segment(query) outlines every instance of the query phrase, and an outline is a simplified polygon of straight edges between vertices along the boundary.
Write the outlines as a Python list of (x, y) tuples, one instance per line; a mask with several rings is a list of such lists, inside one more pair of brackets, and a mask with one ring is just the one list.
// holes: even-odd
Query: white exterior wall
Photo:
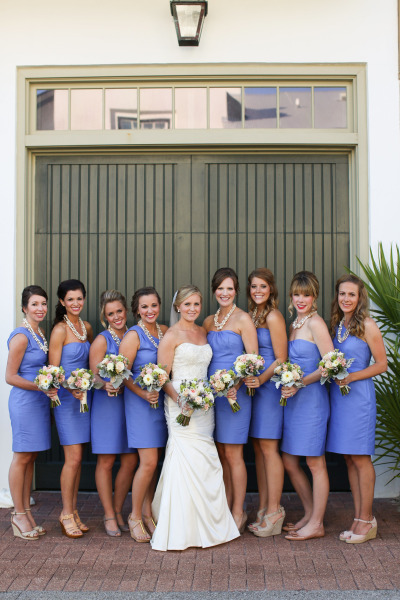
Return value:
[[(199, 48), (178, 46), (168, 0), (153, 0), (149, 2), (86, 0), (70, 0), (66, 3), (43, 0), (34, 3), (30, 0), (2, 0), (0, 26), (0, 172), (3, 227), (0, 243), (4, 286), (0, 299), (0, 363), (5, 366), (7, 357), (5, 342), (13, 326), (20, 321), (20, 315), (15, 315), (15, 245), (16, 148), (16, 66), (163, 63), (261, 62), (266, 63), (328, 63), (367, 62), (370, 241), (373, 250), (381, 239), (387, 248), (391, 242), (399, 243), (400, 201), (400, 157), (397, 28), (397, 0), (387, 0), (378, 4), (375, 0), (340, 0), (325, 2), (318, 0), (279, 0), (258, 0), (248, 3), (238, 0), (209, 0), (209, 13), (206, 19)], [(11, 432), (8, 422), (8, 387), (0, 380), (2, 402), (0, 406), (1, 435), (0, 440), (0, 489), (7, 484), (8, 467), (11, 456)], [(377, 495), (384, 496), (400, 493), (400, 480), (384, 489), (383, 478), (378, 477)]]

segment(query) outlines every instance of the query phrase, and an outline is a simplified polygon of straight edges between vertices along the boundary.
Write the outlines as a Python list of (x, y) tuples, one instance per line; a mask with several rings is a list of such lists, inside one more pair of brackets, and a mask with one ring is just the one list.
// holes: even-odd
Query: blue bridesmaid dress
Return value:
[[(26, 390), (16, 387), (12, 387), (8, 403), (13, 437), (12, 448), (13, 452), (35, 452), (48, 450), (51, 446), (50, 400), (41, 390), (34, 391)], [(18, 334), (24, 334), (29, 341), (17, 374), (30, 381), (34, 380), (40, 368), (47, 364), (47, 354), (39, 346), (29, 331), (24, 327), (18, 327), (10, 335), (7, 342), (8, 349), (11, 339)]]
[[(116, 396), (110, 397), (104, 389), (94, 389), (92, 395), (91, 424), (91, 438), (92, 452), (95, 454), (120, 454), (131, 453), (136, 450), (128, 447), (125, 413), (124, 398), (123, 393)], [(107, 345), (106, 354), (119, 354), (119, 348), (108, 330), (99, 334), (105, 338)], [(104, 380), (109, 381), (109, 378)]]
[[(91, 390), (87, 392), (87, 400), (90, 412), (80, 413), (80, 401), (73, 396), (67, 389), (61, 388), (58, 393), (61, 405), (54, 408), (54, 414), (60, 442), (61, 445), (70, 445), (90, 442), (90, 420), (91, 398)], [(88, 340), (84, 342), (72, 342), (63, 346), (60, 364), (65, 370), (66, 381), (73, 370), (80, 368), (89, 368), (89, 356), (90, 344)]]
[[(167, 427), (164, 414), (164, 392), (160, 390), (158, 402), (159, 406), (156, 410), (150, 407), (151, 404), (127, 388), (124, 393), (125, 409), (128, 443), (131, 448), (154, 448), (165, 447), (167, 440)], [(134, 326), (128, 331), (136, 331), (139, 337), (140, 347), (138, 351), (134, 362), (132, 366), (132, 381), (138, 376), (143, 366), (151, 362), (157, 364), (157, 349), (147, 337), (142, 329), (138, 326)], [(159, 339), (153, 338), (157, 344)]]
[[(269, 380), (255, 390), (255, 394), (252, 403), (252, 412), (249, 435), (254, 438), (269, 439), (281, 439), (282, 435), (283, 421), (283, 408), (280, 404), (281, 393), (276, 387), (274, 382)], [(271, 341), (270, 331), (266, 328), (258, 328), (257, 333), (259, 348), (259, 353), (265, 360), (265, 370), (275, 361), (275, 357)]]
[[(338, 385), (333, 381), (330, 386), (331, 414), (329, 425), (326, 450), (335, 453), (354, 455), (373, 455), (375, 449), (376, 401), (374, 384), (371, 378), (350, 383), (350, 391), (348, 395), (342, 396)], [(346, 359), (355, 358), (354, 362), (348, 369), (349, 373), (362, 370), (369, 366), (371, 358), (371, 352), (367, 343), (358, 337), (350, 335), (341, 344), (335, 335), (334, 346), (345, 354)]]
[[(214, 437), (217, 442), (231, 444), (243, 444), (247, 443), (248, 439), (251, 414), (251, 406), (252, 402), (251, 397), (246, 394), (247, 387), (243, 384), (237, 392), (237, 401), (241, 409), (236, 413), (233, 412), (228, 401), (225, 397), (215, 397), (215, 428)], [(213, 356), (208, 371), (208, 377), (214, 374), (217, 369), (233, 369), (234, 362), (238, 356), (244, 353), (243, 341), (240, 335), (230, 330), (223, 330), (221, 331), (210, 331), (207, 336), (208, 341), (213, 351)]]
[[(318, 381), (298, 390), (294, 397), (287, 399), (287, 404), (284, 408), (284, 420), (281, 450), (286, 453), (298, 456), (322, 456), (325, 451), (327, 428), (330, 413), (328, 392), (325, 386)], [(308, 375), (315, 371), (321, 358), (318, 348), (314, 343), (300, 338), (289, 342), (289, 358), (291, 362), (299, 364), (304, 372), (304, 376)]]

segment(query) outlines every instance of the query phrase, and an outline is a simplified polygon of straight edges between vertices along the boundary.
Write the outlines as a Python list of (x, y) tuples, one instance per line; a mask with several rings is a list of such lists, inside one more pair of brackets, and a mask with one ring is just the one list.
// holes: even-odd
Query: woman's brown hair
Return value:
[(359, 298), (357, 307), (354, 312), (350, 320), (348, 328), (350, 334), (354, 336), (362, 338), (365, 333), (365, 318), (369, 316), (368, 305), (368, 295), (363, 281), (358, 277), (349, 273), (348, 275), (344, 275), (337, 280), (335, 287), (335, 295), (332, 302), (331, 311), (330, 331), (333, 338), (335, 336), (337, 327), (339, 323), (343, 318), (344, 314), (339, 305), (338, 297), (340, 285), (344, 283), (352, 283), (358, 287)]
[(271, 270), (264, 267), (253, 270), (248, 277), (247, 289), (248, 307), (250, 312), (254, 311), (257, 305), (252, 299), (250, 294), (252, 279), (257, 278), (262, 279), (269, 285), (270, 293), (266, 303), (266, 312), (259, 322), (260, 325), (265, 322), (268, 315), (272, 310), (278, 308), (279, 301), (278, 298), (278, 292), (274, 276)]
[(226, 278), (231, 278), (234, 284), (234, 287), (236, 294), (239, 292), (239, 284), (238, 277), (235, 271), (228, 267), (224, 267), (218, 269), (214, 274), (211, 284), (212, 292), (214, 293)]

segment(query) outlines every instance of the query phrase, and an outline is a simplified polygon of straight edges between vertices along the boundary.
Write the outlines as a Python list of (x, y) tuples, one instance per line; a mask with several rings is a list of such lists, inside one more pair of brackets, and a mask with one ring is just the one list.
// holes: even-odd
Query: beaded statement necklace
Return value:
[(43, 339), (43, 343), (41, 342), (34, 331), (32, 327), (26, 318), (24, 318), (22, 322), (24, 327), (27, 328), (38, 345), (41, 350), (44, 351), (47, 355), (48, 351), (48, 344), (44, 334), (40, 328), (39, 326), (38, 328), (38, 332), (42, 339)]
[(337, 338), (339, 342), (339, 343), (343, 343), (348, 337), (350, 333), (350, 329), (348, 327), (346, 330), (343, 336), (342, 335), (342, 329), (345, 321), (345, 317), (343, 317), (338, 326), (337, 334)]
[(317, 313), (317, 311), (312, 311), (312, 312), (303, 317), (299, 322), (298, 318), (297, 316), (292, 325), (293, 330), (294, 329), (299, 329), (303, 326), (306, 321), (307, 320)]
[(221, 331), (226, 324), (232, 314), (236, 308), (236, 304), (233, 304), (232, 308), (231, 309), (221, 323), (218, 322), (218, 318), (222, 307), (218, 308), (218, 309), (214, 316), (214, 325), (217, 330), (217, 331)]
[[(122, 340), (121, 340), (110, 325), (108, 326), (108, 330), (111, 336), (115, 342), (118, 348), (119, 348), (120, 344)], [(125, 333), (127, 329), (125, 326)]]
[(85, 326), (84, 323), (80, 317), (78, 317), (81, 328), (83, 332), (81, 336), (79, 333), (76, 329), (73, 324), (66, 315), (63, 316), (64, 320), (67, 325), (75, 336), (82, 342), (86, 341), (87, 337), (87, 331)]
[(256, 328), (258, 327), (259, 323), (263, 320), (267, 313), (267, 310), (262, 310), (257, 318), (256, 318), (258, 307), (255, 307), (255, 308), (252, 314), (252, 320)]
[(158, 343), (154, 340), (153, 336), (152, 336), (142, 320), (142, 319), (138, 322), (138, 326), (142, 329), (146, 336), (157, 349), (159, 345), (159, 343), (163, 337), (163, 334), (161, 329), (157, 322), (155, 323), (157, 331), (158, 339)]

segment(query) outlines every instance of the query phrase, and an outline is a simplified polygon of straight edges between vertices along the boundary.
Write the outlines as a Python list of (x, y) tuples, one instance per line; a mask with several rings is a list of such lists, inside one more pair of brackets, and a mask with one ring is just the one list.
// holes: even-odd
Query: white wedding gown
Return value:
[[(152, 548), (159, 551), (174, 550), (183, 550), (189, 547), (208, 547), (227, 542), (238, 537), (239, 533), (227, 504), (221, 464), (213, 438), (214, 424), (214, 408), (208, 411), (194, 410), (188, 426), (182, 426), (175, 421), (180, 412), (178, 405), (169, 397), (165, 396), (165, 412), (169, 435), (164, 463), (152, 506), (153, 515), (157, 525), (151, 541)], [(172, 367), (172, 383), (177, 391), (182, 379), (207, 378), (207, 369), (212, 357), (212, 350), (208, 344), (200, 346), (189, 343), (183, 343), (177, 347)]]

